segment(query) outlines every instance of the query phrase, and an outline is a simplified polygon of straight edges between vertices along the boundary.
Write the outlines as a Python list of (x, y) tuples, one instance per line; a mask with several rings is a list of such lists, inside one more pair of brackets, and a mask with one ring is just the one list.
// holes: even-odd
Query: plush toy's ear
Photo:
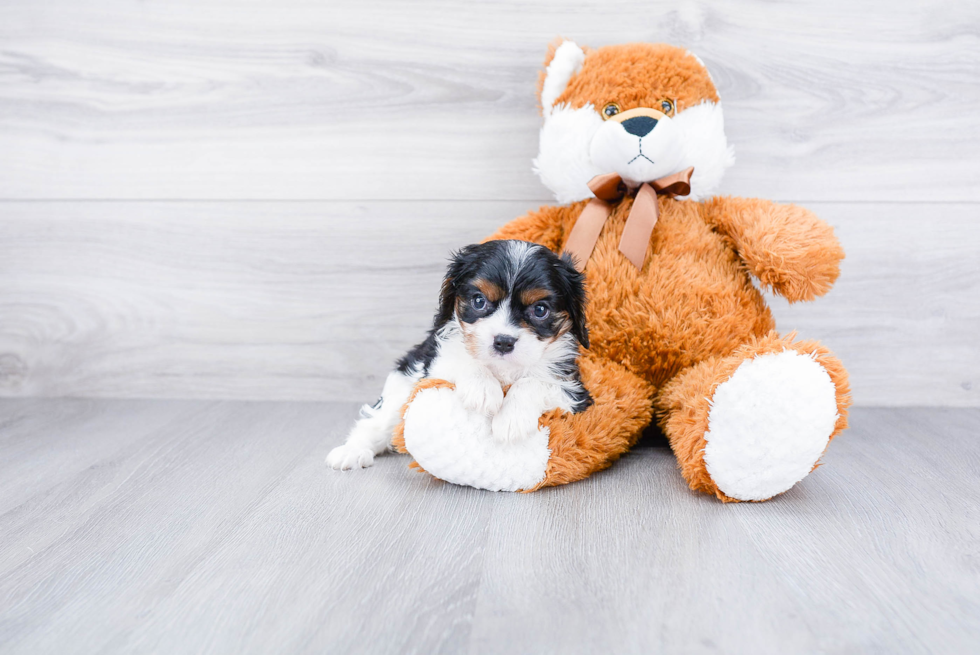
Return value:
[(550, 114), (556, 100), (564, 91), (572, 77), (581, 70), (585, 57), (585, 51), (572, 41), (562, 39), (558, 39), (550, 44), (544, 64), (544, 68), (539, 75), (538, 94), (542, 112), (546, 116)]

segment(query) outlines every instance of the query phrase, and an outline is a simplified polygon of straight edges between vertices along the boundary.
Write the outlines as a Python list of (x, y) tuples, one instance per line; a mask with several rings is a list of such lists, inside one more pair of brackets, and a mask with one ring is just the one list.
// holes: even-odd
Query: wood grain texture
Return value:
[(0, 290), (0, 396), (44, 396), (363, 400), (373, 398), (390, 364), (427, 326), (443, 261), (451, 248), (473, 241), (549, 197), (530, 171), (539, 123), (532, 92), (546, 43), (558, 33), (592, 46), (634, 40), (675, 42), (695, 50), (710, 68), (725, 100), (729, 135), (740, 155), (721, 192), (803, 202), (835, 224), (849, 254), (838, 289), (818, 303), (790, 307), (773, 298), (780, 328), (825, 340), (852, 371), (856, 402), (866, 405), (979, 405), (980, 332), (980, 208), (980, 3), (948, 1), (881, 7), (841, 0), (776, 4), (762, 0), (607, 2), (600, 11), (587, 0), (477, 3), (379, 1), (335, 4), (304, 0), (167, 2), (45, 0), (31, 3), (0, 3)]
[[(530, 207), (522, 202), (227, 203), (6, 202), (0, 220), (0, 396), (144, 397), (367, 401), (375, 398), (394, 360), (423, 337), (435, 307), (439, 282), (450, 250), (477, 240)], [(858, 405), (980, 405), (980, 347), (980, 227), (974, 205), (812, 203), (808, 206), (834, 225), (848, 254), (839, 283), (825, 299), (790, 306), (779, 297), (771, 298), (780, 330), (823, 340), (848, 365)]]
[(666, 448), (638, 448), (611, 469), (583, 482), (526, 495), (496, 494), (448, 485), (409, 470), (405, 456), (383, 456), (372, 469), (343, 473), (326, 470), (321, 459), (342, 437), (356, 410), (352, 404), (43, 400), (0, 400), (0, 650), (6, 654), (81, 653), (563, 652), (670, 653), (966, 653), (980, 640), (980, 565), (977, 558), (980, 457), (980, 409), (857, 409), (849, 432), (833, 443), (823, 466), (790, 492), (765, 504), (726, 505), (687, 490)]
[(740, 157), (722, 192), (787, 200), (980, 200), (980, 3), (950, 0), (882, 5), (838, 0), (789, 3), (743, 0), (710, 3), (675, 0), (610, 1), (598, 8), (591, 0), (474, 3), (366, 1), (353, 4), (282, 0), (166, 2), (44, 0), (0, 5), (0, 198), (258, 199), (420, 199), (547, 200), (547, 193), (530, 172), (539, 123), (532, 91), (547, 42), (559, 34), (593, 46), (637, 40), (673, 42), (694, 49), (708, 65), (724, 98), (729, 134)]

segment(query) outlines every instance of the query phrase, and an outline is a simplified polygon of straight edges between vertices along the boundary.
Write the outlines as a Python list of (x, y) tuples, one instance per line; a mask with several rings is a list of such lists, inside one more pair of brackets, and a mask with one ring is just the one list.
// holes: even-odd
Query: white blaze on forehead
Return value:
[(584, 62), (585, 54), (583, 50), (573, 42), (565, 40), (556, 50), (554, 57), (547, 67), (545, 80), (542, 86), (541, 97), (541, 102), (545, 115), (550, 114), (555, 101), (565, 89), (572, 77), (580, 71)]
[(512, 287), (519, 271), (524, 265), (534, 246), (527, 242), (514, 240), (507, 243), (507, 257), (509, 258), (511, 265), (509, 272), (508, 286)]

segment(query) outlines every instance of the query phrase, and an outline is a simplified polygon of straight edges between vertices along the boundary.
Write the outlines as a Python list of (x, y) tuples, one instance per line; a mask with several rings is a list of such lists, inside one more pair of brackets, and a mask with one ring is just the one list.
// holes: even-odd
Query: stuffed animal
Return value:
[(395, 434), (395, 447), (414, 456), (413, 465), (447, 481), (488, 489), (529, 491), (579, 480), (610, 465), (632, 446), (654, 418), (666, 436), (689, 486), (725, 501), (761, 501), (786, 491), (812, 471), (831, 440), (845, 428), (849, 396), (847, 373), (838, 359), (819, 343), (777, 333), (771, 312), (753, 281), (795, 303), (826, 294), (838, 276), (843, 252), (830, 227), (804, 208), (762, 200), (712, 196), (735, 157), (726, 139), (719, 95), (705, 65), (687, 50), (664, 44), (630, 44), (588, 49), (566, 40), (551, 45), (537, 87), (544, 122), (534, 169), (560, 204), (545, 206), (505, 225), (490, 239), (518, 239), (569, 252), (586, 276), (590, 348), (579, 357), (582, 379), (595, 404), (577, 415), (556, 410), (540, 418), (538, 432), (519, 444), (494, 440), (490, 417), (466, 411), (456, 398), (453, 385), (441, 380), (423, 379), (411, 396)]

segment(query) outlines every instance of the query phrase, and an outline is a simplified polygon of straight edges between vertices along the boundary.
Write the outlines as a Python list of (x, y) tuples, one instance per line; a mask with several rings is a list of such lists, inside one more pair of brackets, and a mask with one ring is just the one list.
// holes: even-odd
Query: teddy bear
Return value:
[(788, 490), (814, 470), (830, 441), (846, 427), (850, 399), (847, 372), (839, 360), (822, 344), (779, 332), (758, 285), (795, 303), (824, 295), (836, 280), (844, 253), (831, 227), (804, 208), (761, 200), (712, 195), (735, 158), (725, 136), (722, 108), (714, 82), (702, 61), (686, 49), (665, 44), (636, 43), (589, 49), (561, 39), (550, 45), (537, 86), (543, 123), (534, 170), (560, 204), (543, 206), (505, 225), (489, 239), (519, 239), (571, 254), (586, 279), (590, 347), (579, 358), (582, 380), (595, 402), (587, 410), (573, 415), (556, 410), (540, 417), (537, 433), (522, 443), (502, 443), (493, 437), (490, 417), (469, 412), (455, 398), (453, 385), (443, 380), (423, 379), (411, 395), (393, 439), (398, 450), (412, 454), (414, 466), (444, 480), (492, 490), (530, 491), (580, 480), (610, 465), (634, 445), (645, 428), (654, 420), (665, 435), (689, 487), (727, 502), (767, 500)]

